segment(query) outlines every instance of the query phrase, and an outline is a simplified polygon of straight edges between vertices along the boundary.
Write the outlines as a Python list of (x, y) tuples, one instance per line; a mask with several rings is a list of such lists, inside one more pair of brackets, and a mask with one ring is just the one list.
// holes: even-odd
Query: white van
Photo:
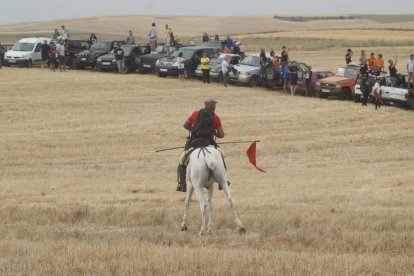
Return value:
[(4, 64), (7, 66), (14, 65), (32, 67), (33, 64), (40, 63), (42, 62), (41, 50), (41, 46), (45, 40), (50, 43), (51, 38), (43, 38), (34, 37), (30, 38), (26, 38), (22, 39), (15, 43), (11, 50), (7, 51), (4, 56)]

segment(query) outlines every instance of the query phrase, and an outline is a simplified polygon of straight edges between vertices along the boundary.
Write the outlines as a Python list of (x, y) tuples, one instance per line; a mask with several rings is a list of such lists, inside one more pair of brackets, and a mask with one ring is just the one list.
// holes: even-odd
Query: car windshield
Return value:
[(245, 65), (253, 66), (258, 67), (260, 66), (260, 60), (258, 56), (248, 56), (244, 58), (240, 64)]
[(134, 47), (126, 46), (121, 46), (121, 47), (124, 51), (124, 55), (130, 55)]
[(349, 78), (354, 78), (357, 72), (357, 70), (353, 68), (345, 68), (341, 67), (343, 68), (339, 68), (335, 75), (337, 76), (341, 76)]
[(176, 51), (171, 55), (173, 58), (177, 58), (179, 53), (183, 53), (183, 58), (188, 59), (189, 59), (193, 56), (191, 55), (195, 52), (192, 50), (181, 49)]
[(156, 47), (155, 52), (158, 53), (163, 53), (164, 52), (164, 48), (166, 48), (162, 45), (160, 45)]
[(98, 41), (96, 42), (92, 45), (90, 49), (93, 50), (106, 50), (110, 48), (111, 42), (108, 42)]
[(215, 47), (220, 48), (222, 44), (221, 43), (220, 41), (206, 41), (208, 42), (204, 42), (203, 45), (204, 46), (211, 47)]
[(26, 43), (22, 42), (18, 42), (13, 46), (12, 50), (15, 51), (32, 51), (34, 47), (35, 44), (33, 43)]

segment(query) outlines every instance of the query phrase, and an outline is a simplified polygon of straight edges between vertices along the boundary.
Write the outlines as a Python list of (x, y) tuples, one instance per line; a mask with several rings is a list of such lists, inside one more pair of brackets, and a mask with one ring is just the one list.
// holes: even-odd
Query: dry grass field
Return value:
[[(354, 102), (285, 96), (279, 91), (238, 86), (204, 85), (195, 79), (181, 83), (177, 79), (135, 74), (123, 75), (85, 71), (50, 72), (42, 69), (2, 68), (0, 76), (0, 275), (414, 275), (414, 114), (412, 110), (386, 106), (376, 111), (373, 106), (364, 107)], [(211, 33), (238, 33), (250, 51), (256, 51), (261, 47), (278, 49), (282, 44), (290, 45), (292, 59), (302, 60), (315, 67), (324, 67), (334, 70), (343, 63), (346, 47), (353, 47), (357, 60), (358, 50), (382, 52), (385, 58), (398, 56), (399, 70), (404, 72), (404, 61), (412, 50), (412, 22), (378, 23), (391, 18), (347, 20), (344, 24), (333, 22), (328, 27), (338, 30), (323, 30), (326, 21), (305, 23), (278, 21), (274, 26), (267, 23), (270, 17), (264, 17), (253, 25), (245, 18), (239, 18), (245, 34), (222, 28), (224, 20), (209, 26)], [(218, 99), (217, 113), (221, 116), (226, 134), (222, 142), (258, 139), (258, 164), (268, 170), (266, 174), (257, 172), (248, 162), (246, 155), (247, 144), (223, 145), (236, 210), (248, 231), (243, 236), (237, 233), (223, 194), (216, 189), (214, 197), (213, 233), (199, 238), (200, 214), (198, 203), (193, 199), (190, 207), (188, 232), (180, 232), (184, 194), (175, 192), (177, 160), (180, 150), (156, 153), (156, 149), (183, 145), (186, 137), (182, 124), (189, 113), (202, 106), (203, 99), (210, 94)], [(0, 41), (31, 32), (48, 31), (52, 23), (0, 25)], [(191, 20), (193, 26), (188, 26), (188, 18), (174, 18), (173, 27), (178, 31), (181, 23), (187, 38), (199, 35), (202, 18)], [(113, 25), (113, 17), (90, 19), (89, 26), (96, 32)], [(104, 34), (122, 36), (137, 16)], [(64, 21), (76, 34), (87, 34), (82, 21)], [(376, 25), (386, 36), (375, 36), (364, 28)]]
[[(99, 73), (85, 71), (51, 72), (39, 69), (3, 68), (0, 72), (0, 253), (0, 275), (328, 275), (370, 274), (375, 275), (412, 275), (414, 268), (414, 169), (414, 112), (387, 106), (375, 112), (373, 106), (363, 107), (352, 102), (285, 96), (278, 91), (231, 86), (226, 90), (219, 84), (203, 85), (194, 79), (181, 84), (176, 78), (161, 79), (151, 75)], [(217, 111), (222, 118), (227, 137), (222, 141), (257, 139), (262, 141), (258, 146), (258, 163), (269, 171), (265, 174), (258, 173), (248, 162), (245, 153), (248, 145), (224, 145), (236, 207), (248, 232), (244, 235), (237, 234), (222, 192), (216, 190), (214, 200), (214, 232), (199, 238), (200, 215), (198, 204), (193, 200), (190, 210), (189, 232), (180, 232), (184, 193), (175, 192), (175, 172), (179, 150), (155, 154), (155, 149), (183, 145), (186, 134), (181, 125), (188, 114), (202, 105), (202, 99), (210, 94), (220, 100)]]

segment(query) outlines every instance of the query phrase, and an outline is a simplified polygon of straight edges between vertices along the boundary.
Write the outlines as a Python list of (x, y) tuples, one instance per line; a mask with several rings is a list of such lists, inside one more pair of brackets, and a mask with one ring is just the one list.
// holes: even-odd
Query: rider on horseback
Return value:
[(218, 147), (217, 143), (215, 141), (215, 137), (220, 138), (224, 138), (224, 133), (220, 119), (214, 112), (216, 107), (217, 101), (211, 97), (207, 97), (204, 102), (205, 108), (193, 112), (184, 123), (183, 127), (190, 132), (190, 136), (188, 137), (184, 152), (180, 154), (177, 173), (178, 177), (178, 182), (177, 191), (186, 192), (186, 166), (187, 158), (193, 149), (199, 147), (203, 147), (211, 145)]

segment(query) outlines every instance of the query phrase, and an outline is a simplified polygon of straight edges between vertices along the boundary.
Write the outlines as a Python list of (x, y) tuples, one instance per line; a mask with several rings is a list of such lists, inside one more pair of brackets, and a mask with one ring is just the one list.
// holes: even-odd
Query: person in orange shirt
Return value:
[(368, 67), (370, 71), (377, 71), (377, 67), (376, 69), (377, 64), (377, 60), (374, 53), (371, 53), (369, 58), (367, 60)]
[(379, 73), (380, 72), (384, 70), (384, 59), (382, 58), (382, 54), (378, 54), (377, 57), (376, 62), (378, 69)]

